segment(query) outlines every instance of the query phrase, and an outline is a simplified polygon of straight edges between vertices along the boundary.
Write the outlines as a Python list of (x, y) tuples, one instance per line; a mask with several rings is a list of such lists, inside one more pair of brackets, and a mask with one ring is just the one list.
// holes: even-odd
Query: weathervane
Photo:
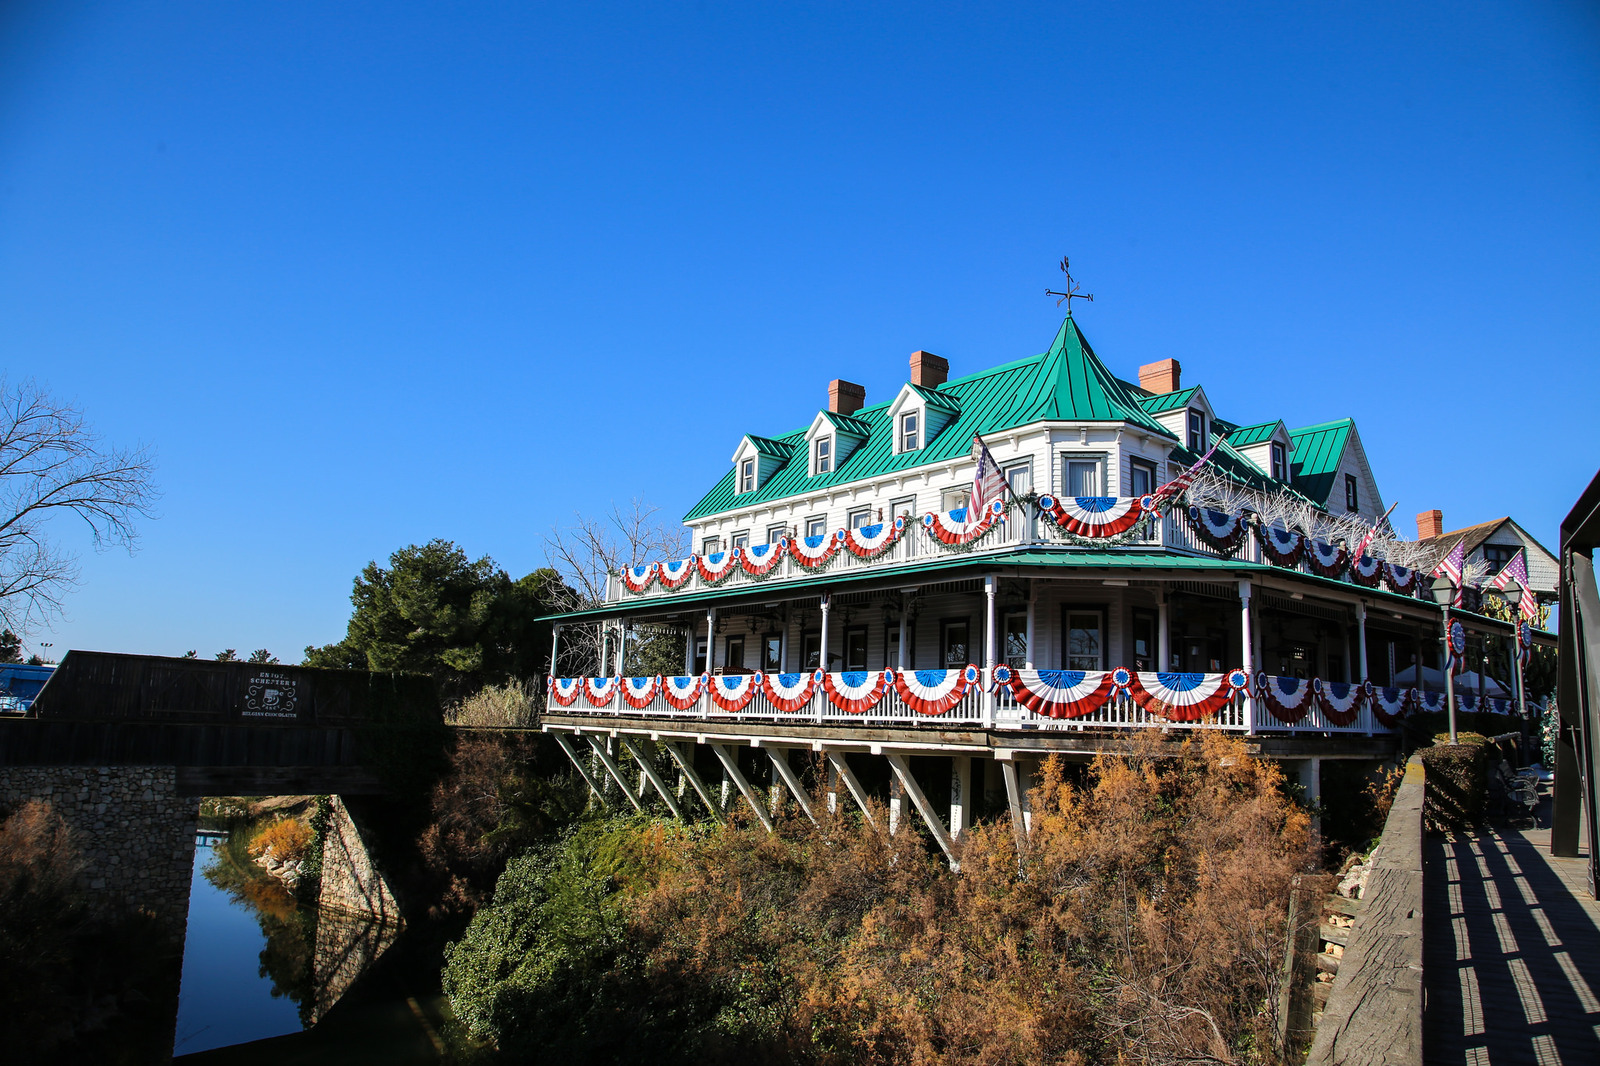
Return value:
[(1046, 289), (1046, 295), (1058, 296), (1057, 307), (1066, 301), (1069, 318), (1071, 314), (1071, 299), (1076, 298), (1093, 302), (1094, 298), (1092, 294), (1079, 293), (1077, 284), (1073, 280), (1069, 270), (1069, 259), (1064, 256), (1059, 265), (1059, 269), (1063, 272), (1067, 280), (1064, 292)]

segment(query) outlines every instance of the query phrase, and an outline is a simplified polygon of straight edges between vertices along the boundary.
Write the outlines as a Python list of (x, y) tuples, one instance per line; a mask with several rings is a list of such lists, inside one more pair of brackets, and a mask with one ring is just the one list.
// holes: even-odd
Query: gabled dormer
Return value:
[(892, 448), (894, 455), (924, 450), (960, 413), (960, 403), (952, 397), (933, 389), (907, 383), (887, 410), (887, 419), (894, 435)]
[(1291, 466), (1293, 443), (1285, 424), (1280, 420), (1235, 428), (1228, 436), (1228, 443), (1237, 451), (1266, 474), (1277, 481), (1286, 483), (1291, 480)]
[(732, 459), (734, 470), (734, 493), (740, 495), (755, 491), (765, 484), (767, 479), (781, 469), (788, 462), (794, 445), (754, 435), (746, 435), (742, 440)]
[(872, 426), (853, 416), (832, 411), (820, 411), (804, 436), (808, 457), (808, 474), (812, 477), (826, 475), (838, 470), (853, 451), (869, 438)]
[(1140, 401), (1141, 407), (1180, 440), (1187, 449), (1201, 454), (1207, 449), (1210, 435), (1213, 431), (1214, 411), (1201, 386), (1193, 386), (1189, 388), (1155, 395)]

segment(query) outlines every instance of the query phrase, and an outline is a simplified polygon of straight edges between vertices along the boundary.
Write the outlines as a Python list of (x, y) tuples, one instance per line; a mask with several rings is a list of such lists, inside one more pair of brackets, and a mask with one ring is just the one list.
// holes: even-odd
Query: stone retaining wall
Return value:
[(86, 863), (81, 879), (92, 901), (107, 911), (134, 909), (150, 911), (181, 936), (187, 917), (199, 801), (178, 794), (174, 766), (78, 766), (0, 767), (0, 806), (11, 810), (30, 800), (47, 801), (68, 825), (72, 839)]

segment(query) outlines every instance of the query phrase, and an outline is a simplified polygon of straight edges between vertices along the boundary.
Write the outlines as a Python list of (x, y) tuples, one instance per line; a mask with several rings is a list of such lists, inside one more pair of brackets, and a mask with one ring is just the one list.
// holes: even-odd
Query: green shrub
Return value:
[(1440, 744), (1421, 750), (1427, 778), (1424, 809), (1424, 825), (1429, 831), (1462, 832), (1475, 826), (1483, 814), (1486, 794), (1486, 738), (1477, 737), (1475, 742), (1467, 739), (1476, 734), (1458, 734), (1459, 744)]

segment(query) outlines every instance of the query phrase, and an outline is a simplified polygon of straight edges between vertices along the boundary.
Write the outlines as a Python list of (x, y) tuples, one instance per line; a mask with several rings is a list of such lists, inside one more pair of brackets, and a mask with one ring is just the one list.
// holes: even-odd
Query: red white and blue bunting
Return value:
[(549, 682), (549, 691), (552, 699), (559, 705), (564, 707), (573, 705), (583, 691), (583, 678), (560, 678), (550, 677)]
[(946, 546), (961, 547), (974, 543), (990, 531), (996, 524), (1004, 521), (1005, 503), (999, 499), (985, 506), (981, 515), (975, 518), (970, 515), (970, 508), (960, 508), (947, 512), (931, 512), (924, 515), (922, 522), (929, 535)]
[(1415, 690), (1415, 705), (1421, 713), (1437, 713), (1446, 710), (1446, 693), (1432, 690)]
[(1208, 546), (1227, 557), (1231, 557), (1238, 549), (1248, 531), (1244, 514), (1224, 512), (1190, 505), (1186, 512), (1189, 524), (1198, 538)]
[(882, 522), (875, 525), (838, 531), (845, 548), (859, 559), (872, 559), (890, 549), (902, 536), (906, 527), (906, 518), (900, 515), (892, 523)]
[(876, 706), (893, 687), (894, 671), (857, 671), (821, 673), (821, 683), (831, 704), (842, 711), (852, 714), (862, 714)]
[(1288, 528), (1275, 524), (1262, 524), (1258, 523), (1256, 527), (1257, 538), (1264, 556), (1268, 562), (1281, 567), (1292, 568), (1297, 566), (1305, 552), (1305, 538), (1299, 530)]
[(1463, 624), (1458, 620), (1452, 620), (1448, 630), (1448, 638), (1446, 642), (1446, 668), (1450, 674), (1459, 674), (1464, 670), (1467, 644), (1466, 632)]
[(1352, 582), (1365, 587), (1373, 588), (1377, 587), (1383, 577), (1383, 565), (1382, 561), (1364, 553), (1359, 560), (1352, 561), (1349, 565), (1349, 577)]
[(661, 681), (659, 675), (649, 677), (625, 677), (621, 679), (621, 691), (625, 702), (635, 709), (643, 709), (653, 702)]
[(763, 675), (759, 673), (750, 674), (714, 676), (709, 679), (709, 688), (712, 701), (722, 710), (732, 713), (741, 712), (762, 688)]
[(1525, 667), (1531, 658), (1531, 652), (1533, 644), (1532, 631), (1530, 624), (1526, 621), (1518, 622), (1517, 631), (1517, 641), (1519, 662)]
[(706, 675), (680, 676), (666, 676), (662, 678), (661, 693), (666, 702), (675, 709), (681, 711), (691, 710), (699, 701), (706, 679)]
[(601, 678), (583, 678), (583, 694), (591, 706), (598, 708), (604, 708), (610, 705), (619, 687), (619, 677), (603, 677)]
[(670, 590), (679, 588), (689, 581), (695, 570), (695, 560), (692, 558), (660, 563), (657, 570), (657, 580), (665, 588)]
[(1415, 689), (1410, 688), (1373, 686), (1368, 689), (1369, 704), (1376, 719), (1385, 726), (1392, 727), (1409, 711), (1416, 701)]
[(733, 550), (700, 555), (696, 555), (694, 559), (697, 571), (702, 581), (709, 584), (715, 584), (729, 577), (738, 568), (738, 552)]
[(929, 716), (942, 715), (961, 702), (969, 686), (978, 684), (980, 673), (974, 664), (958, 670), (911, 670), (893, 671), (893, 683), (902, 701), (918, 713)]
[(1304, 718), (1313, 703), (1311, 683), (1309, 679), (1270, 675), (1263, 673), (1257, 674), (1256, 691), (1273, 717), (1286, 724), (1295, 724)]
[(1331, 545), (1326, 542), (1312, 538), (1306, 538), (1304, 558), (1312, 573), (1329, 578), (1338, 578), (1345, 572), (1348, 562), (1348, 552), (1343, 544)]
[(803, 566), (810, 569), (819, 569), (827, 565), (835, 555), (841, 542), (836, 533), (794, 538), (789, 543), (789, 549), (793, 558)]
[(1312, 680), (1312, 691), (1317, 704), (1326, 718), (1334, 725), (1347, 726), (1355, 722), (1365, 695), (1363, 687), (1360, 683), (1330, 682), (1317, 678)]
[(644, 566), (622, 568), (622, 579), (625, 586), (630, 592), (639, 593), (644, 592), (657, 577), (657, 563), (651, 563)]
[(1225, 674), (1212, 674), (1161, 672), (1133, 672), (1120, 668), (1112, 672), (1114, 683), (1148, 713), (1174, 721), (1189, 722), (1198, 721), (1216, 714), (1225, 708), (1242, 692), (1248, 691), (1251, 679), (1244, 671), (1235, 669)]
[(769, 703), (778, 710), (785, 713), (794, 713), (810, 702), (817, 686), (817, 676), (821, 671), (782, 674), (770, 673), (762, 675), (762, 691)]
[(1384, 576), (1385, 582), (1390, 590), (1397, 593), (1409, 595), (1415, 593), (1419, 585), (1419, 571), (1387, 562), (1384, 565)]
[(1095, 540), (1117, 537), (1131, 530), (1144, 516), (1150, 497), (1056, 497), (1049, 495), (1039, 496), (1038, 503), (1041, 514), (1047, 516), (1060, 528), (1078, 537)]
[(1002, 666), (1009, 678), (1009, 687), (1018, 703), (1035, 713), (1058, 719), (1083, 717), (1102, 709), (1113, 696), (1117, 687), (1111, 672), (1095, 672), (1052, 670), (1012, 670)]
[(741, 568), (747, 573), (756, 577), (769, 575), (782, 560), (788, 548), (787, 538), (781, 538), (777, 542), (748, 546), (738, 550)]

